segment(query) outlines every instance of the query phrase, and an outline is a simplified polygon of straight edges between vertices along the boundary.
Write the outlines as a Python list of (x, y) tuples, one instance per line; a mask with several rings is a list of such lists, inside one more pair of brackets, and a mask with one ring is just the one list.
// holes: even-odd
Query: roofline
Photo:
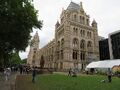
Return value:
[(120, 32), (120, 30), (116, 30), (118, 31), (115, 31), (109, 34), (109, 36), (116, 34)]

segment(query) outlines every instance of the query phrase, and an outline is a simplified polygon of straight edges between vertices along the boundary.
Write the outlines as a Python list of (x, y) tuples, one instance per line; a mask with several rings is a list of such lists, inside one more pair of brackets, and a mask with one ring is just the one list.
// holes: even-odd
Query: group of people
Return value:
[[(32, 74), (32, 82), (35, 83), (35, 79), (37, 72), (36, 68), (34, 67), (33, 66), (30, 71), (30, 68), (28, 67), (23, 67), (22, 64), (19, 68), (19, 70), (20, 74), (24, 74), (22, 73), (27, 74), (31, 71)], [(8, 81), (10, 79), (11, 73), (13, 70), (12, 71), (13, 68), (8, 67), (4, 69), (5, 82), (6, 81)]]
[(20, 65), (19, 68), (20, 74), (29, 74), (29, 73), (31, 70), (32, 69), (28, 66), (24, 66)]
[[(110, 83), (112, 82), (112, 73), (109, 67), (108, 69), (107, 76), (109, 84)], [(68, 72), (68, 76), (71, 76), (76, 77), (77, 75), (74, 69), (70, 68)], [(88, 75), (88, 70), (87, 73)]]
[(36, 67), (33, 66), (31, 69), (29, 66), (22, 66), (22, 64), (19, 68), (20, 70), (20, 74), (24, 74), (22, 73), (27, 74), (29, 74), (31, 71), (32, 75), (32, 82), (35, 83), (35, 79), (37, 72)]
[[(8, 81), (10, 79), (11, 69), (12, 68), (5, 68), (4, 70), (5, 80)], [(35, 83), (35, 80), (37, 72), (36, 67), (32, 67), (31, 69), (32, 77), (32, 82)], [(68, 72), (68, 76), (76, 77), (77, 75), (77, 74), (75, 70), (75, 69), (70, 68)], [(108, 82), (111, 82), (112, 80), (112, 73), (109, 67), (107, 75), (108, 79)], [(23, 67), (21, 65), (19, 68), (20, 73), (21, 75), (23, 71)], [(30, 69), (26, 67), (25, 69), (27, 74), (28, 74), (29, 70)]]
[(76, 77), (77, 75), (75, 69), (70, 68), (68, 72), (68, 76)]

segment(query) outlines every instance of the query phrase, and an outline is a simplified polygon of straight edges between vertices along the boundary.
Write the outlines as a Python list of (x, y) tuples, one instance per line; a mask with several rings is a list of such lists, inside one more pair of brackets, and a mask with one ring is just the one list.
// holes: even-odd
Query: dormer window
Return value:
[(75, 13), (74, 18), (75, 22), (77, 19), (77, 15)]

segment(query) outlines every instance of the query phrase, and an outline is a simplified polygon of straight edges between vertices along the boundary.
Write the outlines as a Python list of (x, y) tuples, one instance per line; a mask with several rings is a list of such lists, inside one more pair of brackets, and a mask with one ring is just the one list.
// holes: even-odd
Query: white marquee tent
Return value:
[(113, 60), (108, 60), (100, 61), (92, 62), (86, 66), (86, 69), (93, 68), (111, 68), (116, 65), (120, 65), (120, 59), (115, 59)]

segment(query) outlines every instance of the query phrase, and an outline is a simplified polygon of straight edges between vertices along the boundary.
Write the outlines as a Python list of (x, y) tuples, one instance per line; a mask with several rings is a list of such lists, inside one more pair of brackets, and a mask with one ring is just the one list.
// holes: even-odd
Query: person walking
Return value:
[(72, 69), (70, 67), (68, 74), (68, 76), (71, 76), (72, 74)]
[(112, 79), (112, 74), (110, 68), (108, 68), (108, 76), (107, 74), (108, 78), (108, 82), (111, 83)]
[(19, 66), (20, 72), (21, 75), (23, 72), (23, 66), (21, 65)]
[(8, 81), (10, 77), (11, 71), (11, 69), (10, 68), (6, 68), (4, 71), (5, 76), (5, 80)]
[(33, 67), (32, 74), (32, 82), (35, 83), (36, 71), (35, 67)]

